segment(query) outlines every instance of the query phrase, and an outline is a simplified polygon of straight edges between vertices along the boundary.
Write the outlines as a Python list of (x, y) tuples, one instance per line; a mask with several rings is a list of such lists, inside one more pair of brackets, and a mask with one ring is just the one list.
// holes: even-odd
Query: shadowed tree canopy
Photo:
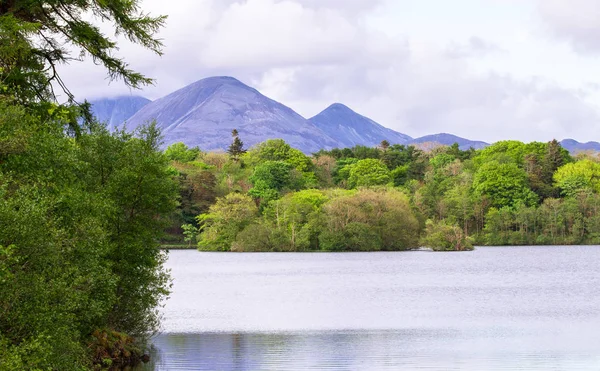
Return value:
[(153, 17), (140, 11), (140, 1), (136, 0), (1, 0), (0, 5), (0, 81), (6, 88), (0, 94), (15, 96), (22, 104), (56, 99), (52, 84), (59, 85), (71, 101), (74, 98), (57, 72), (57, 66), (72, 61), (80, 61), (87, 57), (91, 57), (95, 64), (105, 66), (110, 80), (122, 79), (127, 85), (136, 88), (152, 83), (153, 80), (131, 69), (126, 61), (115, 55), (118, 50), (116, 39), (104, 34), (96, 24), (100, 22), (111, 22), (115, 31), (114, 37), (122, 35), (132, 42), (161, 55), (162, 42), (154, 36), (164, 23), (166, 16)]

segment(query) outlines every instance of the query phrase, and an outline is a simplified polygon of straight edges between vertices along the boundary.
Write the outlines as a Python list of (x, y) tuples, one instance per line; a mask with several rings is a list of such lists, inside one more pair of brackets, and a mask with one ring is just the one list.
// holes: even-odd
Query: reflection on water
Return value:
[(181, 251), (172, 252), (169, 262), (175, 280), (174, 292), (165, 309), (165, 332), (153, 341), (158, 352), (143, 370), (400, 370), (423, 369), (448, 370), (600, 370), (600, 275), (597, 270), (600, 254), (599, 247), (520, 247), (516, 248), (484, 248), (468, 253), (267, 254), (216, 254)]
[(536, 337), (516, 339), (504, 336), (496, 337), (483, 333), (466, 335), (452, 330), (429, 331), (408, 330), (385, 332), (336, 332), (293, 334), (168, 334), (159, 336), (155, 341), (160, 352), (146, 370), (165, 370), (401, 370), (424, 369), (451, 370), (577, 370), (581, 369), (598, 370), (600, 366), (600, 355), (576, 349), (553, 349), (539, 346), (520, 348), (519, 343), (523, 340), (535, 341)]

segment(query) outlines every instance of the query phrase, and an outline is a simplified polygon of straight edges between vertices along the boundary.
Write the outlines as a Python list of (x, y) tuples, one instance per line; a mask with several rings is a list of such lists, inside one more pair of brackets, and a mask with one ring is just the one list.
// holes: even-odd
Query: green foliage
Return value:
[(188, 146), (181, 142), (180, 142), (169, 145), (165, 151), (165, 155), (168, 159), (172, 161), (176, 161), (184, 163), (192, 162), (198, 157), (200, 153), (200, 148), (196, 147), (190, 149)]
[[(516, 141), (500, 142), (485, 150), (460, 150), (458, 146), (443, 147), (430, 152), (420, 151), (411, 146), (393, 145), (385, 148), (358, 147), (317, 152), (309, 166), (306, 155), (292, 149), (280, 139), (260, 144), (236, 162), (207, 160), (212, 154), (202, 155), (217, 179), (217, 193), (224, 196), (231, 192), (247, 193), (255, 198), (255, 204), (247, 203), (254, 211), (241, 223), (222, 218), (222, 230), (206, 240), (203, 248), (240, 251), (345, 251), (402, 250), (416, 246), (420, 237), (434, 248), (444, 250), (470, 249), (473, 240), (486, 244), (593, 243), (600, 243), (599, 199), (589, 177), (573, 177), (587, 181), (573, 182), (567, 197), (556, 200), (559, 195), (553, 183), (572, 175), (572, 168), (595, 167), (585, 163), (574, 166), (573, 160), (558, 142), (524, 144)], [(318, 174), (319, 184), (307, 182), (306, 174)], [(391, 184), (403, 190), (377, 188)], [(217, 236), (226, 236), (215, 245), (210, 245)], [(359, 192), (341, 188), (362, 188)], [(211, 228), (206, 228), (204, 234), (211, 235)]]
[(0, 9), (0, 79), (7, 88), (4, 93), (16, 98), (22, 103), (40, 102), (54, 99), (54, 94), (51, 86), (52, 82), (66, 91), (68, 98), (72, 97), (57, 71), (58, 65), (75, 60), (71, 54), (91, 57), (97, 63), (105, 67), (111, 80), (122, 79), (126, 84), (135, 88), (149, 84), (152, 80), (137, 72), (131, 70), (126, 62), (115, 55), (118, 50), (117, 42), (103, 34), (95, 24), (100, 20), (110, 22), (118, 34), (123, 35), (132, 42), (161, 55), (162, 42), (154, 36), (165, 21), (165, 16), (152, 17), (141, 12), (138, 0), (92, 1), (59, 0), (50, 2), (38, 0), (15, 0), (2, 2)]
[(196, 242), (196, 239), (199, 232), (197, 228), (193, 225), (189, 224), (184, 224), (181, 226), (183, 230), (184, 240), (186, 242), (188, 242), (188, 246), (191, 246), (192, 243)]
[(446, 221), (440, 221), (436, 222), (429, 219), (426, 224), (426, 229), (420, 243), (426, 247), (432, 248), (435, 251), (458, 251), (473, 250), (473, 245), (471, 240), (458, 225), (451, 224)]
[(268, 207), (264, 212), (265, 219), (273, 226), (271, 229), (277, 231), (279, 238), (276, 240), (285, 245), (278, 247), (278, 250), (295, 251), (314, 250), (319, 248), (318, 244), (319, 224), (322, 214), (322, 207), (329, 199), (323, 192), (316, 190), (305, 190), (290, 194), (281, 199), (270, 203)]
[(300, 186), (312, 187), (317, 185), (317, 178), (314, 165), (311, 159), (300, 151), (291, 147), (281, 139), (272, 139), (259, 144), (247, 153), (244, 159), (249, 166), (257, 166), (266, 161), (277, 162), (283, 162), (288, 164), (300, 174), (304, 183)]
[(497, 142), (478, 152), (474, 159), (478, 165), (492, 161), (496, 161), (500, 163), (512, 163), (522, 167), (523, 165), (526, 154), (532, 154), (539, 158), (543, 157), (547, 150), (547, 147), (545, 143), (533, 142), (527, 144), (513, 140)]
[(309, 172), (313, 170), (313, 164), (310, 158), (298, 150), (291, 147), (291, 146), (281, 139), (272, 139), (259, 144), (254, 148), (248, 152), (247, 158), (250, 164), (255, 164), (264, 161), (281, 161), (289, 164), (300, 172)]
[[(393, 190), (382, 190), (364, 189), (355, 193), (334, 198), (323, 206), (325, 224), (321, 236), (319, 237), (322, 249), (327, 250), (331, 249), (338, 250), (368, 249), (357, 245), (355, 241), (375, 241), (376, 245), (368, 244), (370, 250), (404, 250), (416, 246), (419, 233), (419, 224), (412, 211), (407, 197), (403, 193)], [(376, 233), (379, 238), (373, 239), (372, 233)]]
[(258, 209), (254, 201), (249, 196), (235, 193), (231, 193), (224, 197), (217, 199), (216, 203), (210, 207), (208, 213), (202, 214), (198, 217), (201, 232), (198, 244), (200, 249), (218, 251), (228, 251), (235, 240), (238, 233), (253, 222), (258, 216)]
[(350, 158), (346, 159), (342, 159), (337, 161), (332, 173), (334, 184), (339, 185), (347, 185), (350, 175), (350, 171), (353, 165), (357, 163), (359, 160), (355, 158)]
[(65, 135), (65, 121), (53, 119), (42, 120), (36, 115), (29, 114), (25, 108), (0, 102), (0, 138), (10, 138), (15, 145), (0, 157), (0, 274), (0, 369), (83, 369), (89, 367), (89, 354), (86, 346), (87, 338), (96, 328), (105, 327), (128, 333), (143, 341), (158, 326), (158, 315), (155, 309), (168, 292), (169, 286), (168, 276), (162, 267), (165, 257), (157, 247), (168, 214), (175, 208), (175, 184), (166, 158), (158, 149), (159, 133), (154, 126), (143, 128), (134, 135), (123, 133), (110, 134), (102, 126), (92, 126), (75, 140)]
[(586, 189), (595, 192), (600, 192), (600, 164), (586, 159), (573, 163), (569, 163), (559, 168), (554, 175), (554, 179), (557, 185), (565, 196), (573, 196)]
[(441, 153), (430, 159), (430, 161), (429, 161), (432, 166), (434, 170), (442, 169), (449, 165), (450, 163), (454, 162), (456, 158), (453, 156), (449, 154), (445, 153)]
[(233, 128), (232, 133), (233, 140), (227, 151), (227, 152), (230, 156), (232, 160), (237, 161), (235, 162), (239, 161), (240, 157), (241, 156), (247, 152), (243, 147), (245, 146), (239, 137), (239, 134), (237, 130)]
[(354, 222), (349, 222), (342, 230), (333, 230), (325, 229), (319, 237), (320, 245), (322, 250), (329, 251), (380, 251), (383, 244), (380, 234), (375, 231), (368, 225), (364, 223)]
[(454, 144), (447, 148), (445, 152), (446, 154), (450, 155), (454, 158), (458, 159), (461, 161), (465, 161), (470, 159), (475, 155), (476, 151), (471, 146), (469, 149), (465, 151), (461, 150), (458, 143), (454, 143)]
[(171, 215), (170, 226), (167, 230), (170, 236), (180, 235), (179, 241), (184, 231), (183, 224), (190, 224), (197, 227), (196, 216), (207, 211), (210, 206), (214, 203), (217, 196), (217, 181), (216, 177), (208, 166), (198, 166), (202, 163), (197, 162), (185, 163), (176, 162), (172, 163), (175, 176), (179, 186), (179, 203), (177, 207), (177, 211)]
[(537, 197), (528, 186), (527, 175), (523, 170), (513, 163), (501, 163), (495, 160), (493, 160), (482, 165), (477, 171), (474, 178), (473, 185), (474, 189), (478, 194), (487, 196), (490, 200), (493, 206), (500, 208), (507, 206), (511, 207), (521, 203), (528, 205), (535, 205), (537, 202)]
[(490, 209), (486, 217), (485, 234), (485, 243), (492, 245), (515, 245), (576, 244), (597, 244), (600, 229), (597, 212), (600, 200), (599, 195), (583, 192), (574, 197), (562, 199), (547, 198), (540, 207), (528, 207), (521, 205), (515, 208)]
[(91, 349), (93, 362), (96, 367), (112, 367), (125, 368), (135, 366), (140, 363), (143, 353), (136, 343), (135, 339), (125, 333), (121, 333), (110, 329), (97, 329), (91, 336), (92, 340), (88, 346)]
[(254, 174), (250, 177), (250, 181), (257, 187), (258, 186), (271, 189), (278, 191), (291, 188), (294, 186), (292, 172), (293, 167), (288, 163), (281, 161), (267, 161), (255, 167)]
[(84, 370), (93, 366), (88, 342), (95, 330), (102, 328), (135, 336), (139, 346), (157, 329), (159, 316), (156, 308), (169, 292), (169, 276), (162, 266), (166, 257), (158, 248), (158, 241), (176, 204), (176, 187), (168, 160), (159, 150), (160, 133), (154, 124), (142, 127), (134, 133), (119, 132), (112, 134), (91, 119), (88, 104), (73, 106), (55, 104), (54, 86), (62, 89), (71, 103), (73, 98), (57, 71), (57, 65), (76, 60), (68, 54), (80, 52), (80, 57), (91, 56), (94, 61), (106, 68), (110, 79), (123, 79), (131, 88), (149, 84), (152, 80), (130, 69), (125, 61), (116, 57), (117, 43), (105, 36), (95, 24), (99, 20), (111, 22), (117, 32), (136, 44), (160, 54), (161, 42), (153, 36), (166, 18), (141, 14), (138, 0), (91, 1), (57, 0), (13, 0), (0, 2), (0, 227), (0, 370)]
[(373, 159), (365, 159), (359, 161), (355, 164), (351, 165), (349, 169), (348, 185), (352, 188), (384, 185), (391, 181), (390, 171), (381, 160)]
[(409, 179), (408, 174), (409, 169), (408, 165), (403, 165), (405, 166), (399, 166), (390, 172), (390, 177), (393, 182), (394, 187), (395, 186), (401, 186), (405, 184)]
[(284, 191), (288, 191), (301, 189), (304, 185), (304, 180), (300, 174), (288, 163), (281, 161), (267, 161), (255, 166), (254, 173), (249, 179), (253, 186), (249, 191), (248, 194), (260, 201), (261, 207), (265, 206), (269, 201), (277, 199)]
[(237, 234), (235, 242), (231, 245), (231, 251), (240, 252), (274, 252), (291, 251), (286, 237), (281, 230), (275, 229), (271, 225), (264, 223), (254, 223), (249, 225)]

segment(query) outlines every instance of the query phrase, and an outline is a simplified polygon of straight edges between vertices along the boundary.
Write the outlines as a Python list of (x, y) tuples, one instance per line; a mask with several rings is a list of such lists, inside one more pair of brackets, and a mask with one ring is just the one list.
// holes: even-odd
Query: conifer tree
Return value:
[(227, 152), (230, 154), (231, 158), (235, 161), (239, 161), (239, 157), (245, 153), (247, 152), (244, 148), (243, 150), (244, 143), (240, 140), (239, 135), (237, 129), (233, 129), (232, 132), (233, 141), (229, 147)]
[(140, 0), (113, 0), (109, 1), (95, 0), (1, 0), (0, 5), (0, 79), (4, 86), (0, 95), (12, 95), (22, 103), (37, 101), (57, 100), (52, 86), (60, 87), (71, 101), (74, 98), (58, 72), (59, 65), (88, 57), (106, 69), (110, 80), (122, 79), (126, 85), (137, 89), (154, 81), (129, 67), (128, 63), (117, 56), (118, 45), (115, 39), (103, 33), (97, 25), (100, 22), (111, 22), (117, 35), (122, 35), (133, 43), (160, 55), (162, 54), (162, 41), (155, 35), (165, 22), (166, 16), (151, 16), (143, 12)]

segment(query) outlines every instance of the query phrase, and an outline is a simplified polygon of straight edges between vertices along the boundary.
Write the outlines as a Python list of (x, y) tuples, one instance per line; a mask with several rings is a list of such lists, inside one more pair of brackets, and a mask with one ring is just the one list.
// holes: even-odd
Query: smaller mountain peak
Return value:
[(347, 106), (341, 103), (334, 103), (330, 105), (326, 110), (339, 110), (350, 111), (355, 112)]

